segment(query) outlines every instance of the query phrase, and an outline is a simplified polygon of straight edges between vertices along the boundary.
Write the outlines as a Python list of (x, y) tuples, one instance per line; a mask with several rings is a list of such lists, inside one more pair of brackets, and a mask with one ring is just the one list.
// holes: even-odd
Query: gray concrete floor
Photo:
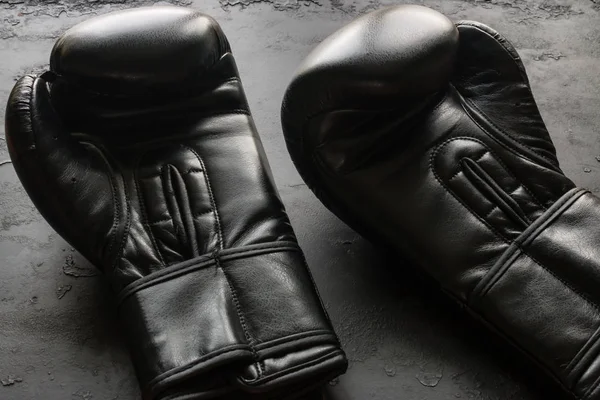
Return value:
[[(204, 11), (219, 20), (233, 47), (255, 120), (264, 142), (277, 183), (315, 278), (351, 362), (348, 373), (328, 386), (326, 398), (333, 400), (395, 399), (406, 400), (473, 399), (515, 400), (562, 399), (557, 389), (532, 366), (465, 315), (431, 285), (408, 272), (402, 262), (369, 244), (327, 212), (301, 181), (285, 150), (279, 119), (280, 100), (295, 68), (316, 44), (357, 15), (398, 2), (325, 0), (195, 0), (175, 2)], [(137, 383), (113, 312), (110, 293), (93, 268), (46, 224), (29, 201), (10, 164), (0, 165), (0, 389), (0, 400), (86, 400), (139, 399)], [(514, 43), (525, 62), (537, 100), (556, 145), (564, 171), (580, 185), (600, 193), (600, 125), (600, 0), (444, 0), (414, 2), (435, 8), (454, 19), (480, 20), (501, 32)], [(149, 1), (105, 0), (0, 0), (0, 103), (4, 105), (15, 80), (24, 73), (44, 70), (54, 40), (67, 28), (95, 14), (153, 3)], [(3, 115), (0, 115), (0, 162), (9, 159), (3, 137)]]

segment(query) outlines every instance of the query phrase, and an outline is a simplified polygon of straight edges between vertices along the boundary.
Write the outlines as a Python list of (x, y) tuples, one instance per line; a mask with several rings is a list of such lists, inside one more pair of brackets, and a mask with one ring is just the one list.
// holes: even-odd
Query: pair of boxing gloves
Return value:
[[(49, 72), (19, 79), (10, 96), (6, 114), (6, 137), (14, 167), (33, 202), (56, 231), (104, 272), (114, 292), (145, 400), (218, 399), (288, 399), (304, 397), (346, 370), (346, 359), (322, 304), (272, 180), (267, 160), (255, 129), (227, 39), (214, 19), (190, 9), (154, 7), (109, 14), (83, 22), (60, 36), (52, 52)], [(444, 291), (547, 371), (572, 396), (581, 400), (600, 400), (600, 203), (597, 197), (577, 187), (561, 172), (552, 142), (536, 106), (521, 59), (509, 42), (492, 29), (476, 22), (453, 23), (433, 10), (417, 6), (399, 6), (367, 14), (330, 36), (302, 63), (286, 93), (282, 109), (282, 125), (289, 153), (304, 180), (329, 209), (368, 239), (392, 247), (438, 281)]]

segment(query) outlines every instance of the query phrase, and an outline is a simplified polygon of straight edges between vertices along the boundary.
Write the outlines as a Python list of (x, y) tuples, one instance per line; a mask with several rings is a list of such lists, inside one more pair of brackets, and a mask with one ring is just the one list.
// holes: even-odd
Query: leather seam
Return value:
[[(29, 104), (27, 105), (29, 121), (27, 121), (29, 126), (29, 138), (36, 150), (37, 146), (36, 135), (35, 133), (33, 113), (33, 100), (35, 89), (35, 85), (38, 78), (32, 75), (28, 75), (32, 78), (31, 82), (28, 86), (30, 90), (29, 99)], [(31, 149), (31, 147), (28, 148)]]
[[(243, 329), (245, 337), (248, 342), (252, 342), (253, 340), (248, 331), (245, 317), (241, 309), (241, 306), (238, 299), (237, 292), (232, 283), (227, 273), (219, 261), (219, 256), (216, 252), (213, 257), (216, 267), (222, 271), (225, 277), (229, 287), (235, 306), (237, 314)], [(255, 352), (254, 348), (252, 352)]]
[(336, 349), (326, 355), (322, 356), (317, 359), (295, 366), (284, 371), (279, 371), (279, 372), (252, 383), (246, 382), (249, 386), (254, 386), (275, 380), (284, 376), (292, 374), (300, 370), (321, 364), (335, 357), (343, 354), (342, 350)]
[(213, 209), (209, 209), (209, 210), (202, 212), (194, 214), (192, 214), (193, 218), (195, 219), (202, 216), (215, 213)]
[[(479, 143), (481, 145), (485, 148), (485, 152), (474, 161), (476, 162), (488, 154), (492, 155), (493, 157), (508, 175), (516, 181), (517, 187), (509, 193), (505, 192), (520, 205), (520, 200), (513, 197), (514, 192), (522, 187), (531, 197), (534, 203), (545, 211), (548, 209), (540, 201), (527, 187), (527, 186), (520, 181), (497, 154), (488, 147), (484, 142), (472, 137), (464, 136), (459, 136), (448, 139), (439, 145), (435, 150), (436, 156), (442, 149), (442, 148), (451, 142), (457, 140), (467, 140)], [(462, 169), (460, 169), (448, 180), (454, 179)], [(513, 154), (519, 156), (517, 152)]]
[(497, 209), (501, 211), (499, 206), (496, 204), (494, 204), (492, 208), (490, 210), (485, 216), (484, 219), (489, 219), (496, 209)]
[(583, 395), (584, 400), (585, 399), (589, 399), (593, 393), (597, 390), (600, 384), (600, 374), (585, 392)]
[[(491, 135), (473, 115), (473, 110), (469, 110), (469, 107), (473, 108), (480, 117), (483, 120), (491, 125), (501, 135), (513, 142), (523, 147), (550, 164), (552, 169), (557, 172), (560, 172), (560, 168), (555, 165), (551, 159), (544, 155), (537, 152), (533, 148), (519, 140), (499, 127), (489, 119), (485, 113), (475, 104), (469, 99), (461, 95), (459, 91), (455, 88), (456, 92), (459, 94), (463, 104), (463, 108), (469, 117), (469, 119), (479, 127), (488, 137), (494, 138), (494, 135)], [(505, 143), (502, 143), (502, 145), (518, 156), (522, 157), (524, 156), (517, 153)], [(532, 161), (528, 158), (529, 161)]]
[(130, 231), (131, 225), (131, 200), (128, 194), (128, 185), (125, 179), (123, 179), (124, 193), (126, 205), (126, 224), (118, 251), (113, 264), (113, 269), (117, 269), (117, 267), (119, 260), (123, 255), (128, 235)]
[(225, 270), (221, 264), (219, 260), (219, 255), (216, 251), (213, 256), (215, 261), (216, 267), (222, 271), (225, 278), (229, 287), (236, 310), (237, 315), (242, 327), (245, 337), (248, 342), (256, 362), (255, 363), (257, 367), (259, 379), (263, 374), (263, 369), (261, 366), (259, 358), (256, 350), (252, 343), (256, 342), (250, 334), (248, 327), (246, 323), (246, 318), (245, 316), (238, 298), (237, 292), (228, 274)]
[(184, 366), (175, 368), (159, 375), (150, 381), (147, 385), (152, 393), (154, 391), (156, 386), (166, 379), (174, 375), (179, 374), (188, 370), (200, 364), (208, 361), (212, 359), (221, 355), (226, 354), (238, 350), (243, 350), (247, 351), (249, 346), (245, 344), (236, 344), (223, 349), (203, 355), (200, 359), (194, 361)]
[(570, 289), (573, 293), (577, 295), (596, 311), (600, 311), (600, 306), (590, 299), (587, 296), (560, 277), (554, 272), (543, 265), (534, 257), (522, 248), (520, 244), (514, 242), (515, 247), (518, 249), (519, 253), (512, 256), (510, 264), (506, 267), (495, 277), (494, 282), (484, 292), (480, 294), (480, 297), (484, 297), (495, 287), (498, 282), (522, 255), (527, 257), (561, 283), (568, 289)]
[[(589, 339), (581, 348), (571, 361), (565, 368), (565, 372), (567, 372), (570, 376), (577, 369), (585, 367), (579, 365), (582, 361), (589, 353), (593, 351), (595, 346), (597, 346), (599, 341), (600, 335), (600, 325), (599, 325)], [(577, 377), (572, 377), (578, 381), (579, 381), (585, 372), (585, 370), (579, 373)], [(600, 353), (600, 349), (596, 349), (596, 354)]]
[[(184, 175), (188, 175), (188, 172), (182, 174), (177, 167), (173, 166), (177, 172), (183, 182), (181, 190), (185, 192), (185, 197), (187, 200), (187, 210), (191, 218), (192, 226), (188, 228), (193, 231), (193, 235), (189, 231), (189, 239), (188, 237), (191, 252), (196, 256), (200, 256), (200, 245), (201, 241), (198, 239), (199, 231), (196, 227), (196, 216), (192, 208), (192, 202), (188, 188), (188, 184), (184, 178)], [(184, 221), (184, 217), (182, 214), (182, 220), (184, 227), (187, 225), (187, 221)], [(185, 215), (186, 210), (182, 213)]]
[(206, 167), (201, 156), (192, 148), (188, 146), (183, 146), (195, 154), (199, 161), (204, 172), (204, 176), (210, 201), (215, 215), (215, 227), (217, 232), (218, 242), (218, 248), (223, 249), (224, 245), (223, 240), (222, 227), (215, 199), (210, 181)]
[[(482, 154), (472, 161), (476, 162), (477, 163), (479, 161), (488, 154), (493, 154), (487, 147), (484, 143), (480, 142), (479, 143), (483, 145), (486, 149), (483, 154)], [(462, 167), (459, 167), (455, 173), (448, 179), (450, 181), (456, 178), (463, 171)], [(450, 141), (456, 139), (463, 138), (465, 137), (458, 137), (460, 138), (455, 138), (449, 139), (442, 143), (440, 146), (444, 146), (445, 145)], [(467, 159), (470, 159), (470, 157), (462, 157), (460, 161)], [(477, 141), (477, 140), (473, 138), (473, 140)]]
[[(148, 287), (192, 272), (197, 270), (206, 268), (214, 264), (214, 259), (209, 258), (205, 255), (183, 262), (186, 265), (182, 268), (170, 267), (146, 276), (133, 282), (121, 291), (118, 303), (122, 302), (128, 297)], [(302, 252), (296, 245), (292, 246), (292, 242), (271, 242), (266, 245), (253, 247), (249, 249), (245, 248), (240, 248), (243, 250), (233, 249), (228, 249), (224, 251), (227, 253), (220, 252), (221, 259), (226, 261), (245, 258), (249, 253), (251, 257), (265, 255), (280, 252)], [(275, 243), (282, 243), (278, 246), (274, 246)], [(171, 271), (168, 269), (176, 269)]]
[[(523, 250), (514, 243), (509, 247), (505, 252), (500, 259), (501, 261), (506, 253), (511, 252), (507, 257), (506, 261), (501, 265), (498, 271), (494, 271), (494, 267), (492, 267), (490, 272), (491, 276), (488, 279), (488, 274), (482, 278), (476, 287), (471, 293), (471, 297), (476, 297), (469, 300), (470, 304), (472, 305), (482, 300), (504, 275), (513, 264), (520, 256)], [(481, 284), (483, 287), (479, 288)]]
[[(499, 232), (480, 216), (469, 206), (465, 202), (452, 192), (439, 176), (434, 166), (434, 161), (438, 153), (442, 147), (454, 139), (448, 139), (438, 146), (432, 152), (429, 158), (429, 168), (432, 172), (435, 178), (441, 186), (444, 191), (452, 196), (457, 201), (481, 223), (485, 227), (495, 236), (501, 241), (510, 246), (511, 243), (499, 233)], [(465, 293), (466, 298), (469, 299), (473, 291), (472, 289), (469, 293)], [(489, 271), (488, 269), (482, 278), (483, 280)], [(467, 299), (467, 304), (471, 303), (471, 301)]]
[(166, 217), (157, 220), (151, 221), (153, 222), (148, 222), (148, 225), (155, 225), (159, 223), (165, 222), (172, 221), (172, 218), (170, 217)]
[(192, 167), (193, 168), (189, 168), (185, 173), (185, 174), (198, 173), (204, 172), (204, 170), (200, 168), (196, 168)]
[[(113, 218), (113, 222), (109, 231), (108, 234), (110, 238), (110, 242), (108, 250), (108, 255), (109, 257), (115, 242), (116, 242), (116, 226), (118, 226), (119, 218), (119, 212), (120, 204), (117, 203), (116, 198), (116, 190), (112, 175), (106, 170), (101, 171), (107, 176), (111, 187), (113, 202), (116, 210), (116, 214)], [(29, 121), (29, 125), (31, 133), (31, 140), (37, 151), (37, 143), (34, 122), (33, 110), (35, 87), (36, 82), (38, 78), (32, 76), (31, 84), (29, 86), (30, 90), (28, 111)], [(105, 166), (110, 170), (110, 166), (101, 150), (97, 147), (90, 143), (100, 154)], [(117, 254), (113, 263), (113, 268), (115, 268), (118, 260), (118, 254)], [(50, 97), (49, 92), (48, 95)]]
[(487, 26), (483, 26), (479, 23), (474, 21), (463, 20), (456, 23), (457, 28), (462, 25), (463, 26), (470, 26), (487, 35), (498, 42), (501, 46), (509, 55), (516, 63), (523, 81), (527, 84), (530, 93), (532, 94), (529, 81), (521, 58), (516, 50), (510, 43), (507, 39), (498, 32), (494, 30)]
[[(117, 228), (120, 222), (121, 214), (122, 212), (120, 202), (117, 201), (117, 197), (116, 193), (117, 191), (114, 176), (106, 171), (103, 171), (108, 178), (111, 188), (112, 194), (113, 204), (115, 208), (115, 214), (112, 225), (109, 232), (113, 232), (109, 234), (110, 240), (108, 251), (109, 258), (117, 238)], [(103, 152), (94, 144), (88, 142), (88, 145), (92, 146), (99, 152), (104, 163), (108, 170), (110, 170), (110, 165)]]
[(303, 340), (308, 338), (322, 336), (330, 336), (335, 337), (330, 330), (318, 329), (320, 330), (312, 330), (299, 333), (296, 333), (282, 337), (283, 338), (274, 339), (255, 345), (255, 348), (260, 352), (271, 349), (271, 348), (282, 345), (292, 343)]
[(594, 333), (593, 333), (588, 341), (587, 341), (573, 358), (570, 363), (566, 366), (565, 370), (568, 372), (571, 372), (576, 369), (581, 361), (593, 347), (598, 341), (600, 333), (600, 326), (598, 326)]
[[(137, 159), (134, 172), (134, 182), (138, 196), (140, 207), (142, 219), (142, 224), (146, 226), (148, 234), (153, 246), (160, 261), (164, 265), (166, 265), (165, 260), (164, 260), (156, 242), (147, 213), (146, 208), (144, 202), (144, 196), (140, 188), (139, 181), (139, 168), (141, 161), (145, 154), (143, 154)], [(163, 175), (164, 165), (162, 165), (159, 173), (154, 176), (159, 177)], [(159, 179), (160, 185), (164, 192), (164, 186), (162, 180), (163, 179)]]
[(433, 172), (434, 176), (443, 189), (462, 205), (496, 236), (499, 239), (509, 245), (512, 243), (502, 235), (492, 226), (480, 216), (469, 206), (452, 191), (443, 181), (437, 172), (434, 165), (434, 161), (437, 155), (443, 147), (452, 141), (457, 140), (463, 139), (472, 140), (484, 145), (487, 148), (484, 143), (474, 138), (466, 137), (456, 137), (447, 140), (437, 146), (430, 156), (429, 165), (430, 170)]
[[(490, 289), (506, 271), (506, 266), (511, 264), (520, 255), (519, 251), (523, 252), (523, 246), (527, 246), (550, 224), (585, 193), (585, 191), (573, 189), (564, 195), (551, 206), (552, 215), (542, 216), (535, 221), (515, 240), (511, 243), (509, 248), (505, 250), (485, 276), (481, 279), (469, 296), (481, 299), (481, 293), (487, 293)], [(478, 299), (470, 301), (471, 306)]]
[[(500, 209), (498, 205), (491, 202), (492, 203), (492, 207), (486, 214), (482, 219), (487, 220), (496, 209)], [(448, 180), (449, 181), (453, 181), (451, 180), (456, 179), (461, 173), (465, 174), (461, 166)], [(485, 152), (474, 160), (472, 161), (476, 162), (480, 161), (485, 155), (490, 154), (491, 154), (489, 150), (486, 150)], [(463, 157), (461, 160), (462, 160), (469, 157)]]
[[(165, 94), (154, 94), (150, 93), (132, 94), (120, 95), (96, 91), (85, 87), (77, 83), (77, 79), (73, 81), (69, 82), (66, 74), (58, 74), (54, 72), (53, 73), (56, 77), (69, 85), (73, 86), (83, 93), (97, 97), (119, 99), (136, 99), (152, 97), (164, 97)], [(233, 77), (220, 81), (212, 85), (201, 85), (193, 88), (197, 90), (203, 88), (208, 92), (214, 91), (217, 88), (231, 82), (241, 82), (240, 77)], [(166, 96), (171, 96), (176, 97), (187, 94), (184, 92), (173, 92), (171, 93), (167, 93)], [(207, 70), (211, 70), (214, 65), (207, 69)], [(221, 60), (220, 58), (217, 62)]]
[[(447, 140), (438, 146), (432, 153), (430, 157), (429, 164), (430, 169), (433, 173), (436, 179), (441, 185), (444, 190), (451, 195), (492, 232), (499, 239), (509, 245), (515, 245), (523, 255), (528, 257), (574, 293), (580, 297), (597, 311), (600, 311), (599, 306), (589, 300), (589, 298), (578, 290), (574, 288), (569, 284), (550, 270), (542, 265), (540, 262), (530, 255), (516, 242), (507, 240), (503, 235), (500, 235), (498, 231), (478, 215), (446, 186), (437, 173), (434, 167), (434, 160), (437, 155), (446, 144), (454, 140), (467, 139), (483, 143), (476, 139), (465, 137), (456, 137)], [(495, 283), (488, 288), (485, 293), (479, 294), (478, 298), (481, 298), (491, 290), (499, 280), (510, 268), (510, 266), (504, 269), (499, 276), (492, 277)], [(472, 296), (469, 293), (467, 297)]]
[[(497, 130), (501, 133), (505, 135), (515, 141), (516, 141), (540, 157), (544, 158), (544, 159), (552, 164), (552, 161), (546, 156), (537, 152), (529, 145), (521, 141), (501, 128), (488, 118), (482, 110), (475, 104), (469, 99), (464, 98), (465, 102), (466, 102), (472, 107), (476, 109), (483, 119), (491, 125)], [(479, 125), (481, 125), (477, 121), (473, 121)], [(473, 120), (473, 118), (470, 119)]]
[[(251, 349), (250, 344), (236, 344), (238, 345), (233, 345), (228, 348), (218, 350), (204, 355), (199, 359), (189, 364), (166, 372), (154, 378), (148, 385), (154, 387), (158, 384), (157, 380), (161, 381), (171, 376), (185, 371), (199, 364), (210, 360), (220, 355), (240, 349), (245, 350)], [(307, 331), (303, 337), (297, 338), (295, 336), (298, 334), (290, 335), (294, 337), (292, 340), (286, 340), (286, 337), (280, 339), (284, 340), (281, 344), (287, 344), (302, 340), (302, 339), (309, 338), (313, 336), (319, 336), (321, 331), (317, 330), (313, 331)], [(273, 346), (270, 346), (266, 347), (267, 349)]]
[[(305, 258), (303, 253), (301, 251), (300, 254), (303, 264), (307, 272), (307, 274), (311, 282), (314, 292), (318, 299), (322, 310), (327, 320), (328, 321), (332, 321), (331, 320), (328, 313), (324, 303), (314, 280), (314, 278)], [(334, 334), (337, 340), (339, 343), (339, 339), (334, 330)]]
[[(478, 142), (488, 149), (487, 152), (489, 152), (510, 176), (514, 179), (517, 184), (517, 188), (512, 191), (509, 195), (513, 194), (521, 186), (532, 198), (537, 205), (541, 207), (543, 211), (547, 210), (547, 207), (543, 205), (541, 201), (536, 197), (526, 185), (521, 182), (507, 166), (498, 155), (482, 142), (480, 141)], [(513, 152), (515, 155), (519, 156), (519, 153)], [(513, 197), (513, 198), (518, 204), (518, 200)], [(485, 129), (484, 128), (480, 126), (481, 129)], [(476, 140), (474, 137), (472, 140)]]
[[(489, 286), (477, 296), (481, 299), (488, 295), (489, 291), (491, 291), (507, 272), (512, 268), (515, 263), (522, 255), (527, 257), (543, 270), (545, 271), (569, 290), (580, 298), (597, 312), (600, 312), (600, 306), (588, 298), (588, 296), (576, 289), (570, 284), (558, 276), (551, 270), (544, 266), (534, 257), (527, 252), (517, 243), (513, 243), (519, 251), (510, 257), (510, 263), (504, 268), (497, 275), (493, 277), (493, 283), (491, 280)], [(588, 389), (582, 397), (585, 399), (591, 392), (599, 387), (600, 383), (600, 375)], [(582, 350), (581, 348), (574, 357), (575, 359)], [(519, 343), (517, 347), (522, 347)], [(587, 343), (582, 346), (583, 349)], [(539, 357), (535, 356), (533, 357), (537, 359)], [(568, 367), (565, 372), (569, 371)], [(572, 360), (569, 365), (573, 362)]]

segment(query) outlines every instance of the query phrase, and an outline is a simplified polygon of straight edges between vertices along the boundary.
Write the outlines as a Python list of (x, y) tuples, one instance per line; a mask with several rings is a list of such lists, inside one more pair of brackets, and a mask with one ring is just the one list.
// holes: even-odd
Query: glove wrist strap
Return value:
[[(252, 393), (287, 385), (304, 375), (330, 375), (332, 370), (337, 373), (346, 368), (338, 342), (320, 302), (301, 252), (295, 243), (279, 242), (222, 251), (172, 266), (137, 281), (125, 289), (120, 296), (120, 314), (128, 335), (135, 367), (146, 399), (177, 399), (185, 395), (205, 393), (201, 398), (211, 398), (219, 393), (238, 391)], [(229, 371), (226, 378), (220, 370)], [(165, 398), (165, 391), (171, 393)]]
[[(574, 391), (581, 399), (594, 398), (600, 391), (600, 293), (597, 289), (600, 285), (600, 199), (586, 190), (574, 189), (564, 195), (524, 232), (507, 250), (478, 286), (471, 296), (471, 306), (500, 332), (550, 372), (565, 387)], [(557, 310), (569, 310), (558, 314)]]

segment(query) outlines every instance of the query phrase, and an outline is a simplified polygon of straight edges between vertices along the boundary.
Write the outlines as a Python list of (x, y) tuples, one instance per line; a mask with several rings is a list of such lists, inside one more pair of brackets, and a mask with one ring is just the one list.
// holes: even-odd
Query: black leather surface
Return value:
[(600, 317), (597, 277), (600, 265), (597, 242), (600, 210), (597, 197), (578, 188), (561, 172), (555, 150), (533, 98), (525, 70), (516, 50), (499, 34), (481, 23), (466, 21), (454, 23), (433, 10), (417, 6), (398, 6), (370, 13), (347, 25), (320, 44), (300, 67), (286, 93), (281, 113), (287, 146), (302, 177), (332, 211), (371, 240), (393, 246), (439, 282), (442, 288), (479, 318), (540, 365), (577, 399), (599, 399), (598, 340)]
[(249, 110), (230, 48), (218, 24), (210, 17), (190, 9), (155, 7), (105, 15), (79, 24), (59, 38), (51, 55), (51, 70), (39, 76), (23, 76), (11, 91), (6, 114), (6, 137), (13, 164), (31, 199), (50, 224), (72, 245), (103, 271), (114, 291), (145, 399), (296, 398), (309, 392), (346, 370), (346, 361), (315, 288), (276, 188)]

